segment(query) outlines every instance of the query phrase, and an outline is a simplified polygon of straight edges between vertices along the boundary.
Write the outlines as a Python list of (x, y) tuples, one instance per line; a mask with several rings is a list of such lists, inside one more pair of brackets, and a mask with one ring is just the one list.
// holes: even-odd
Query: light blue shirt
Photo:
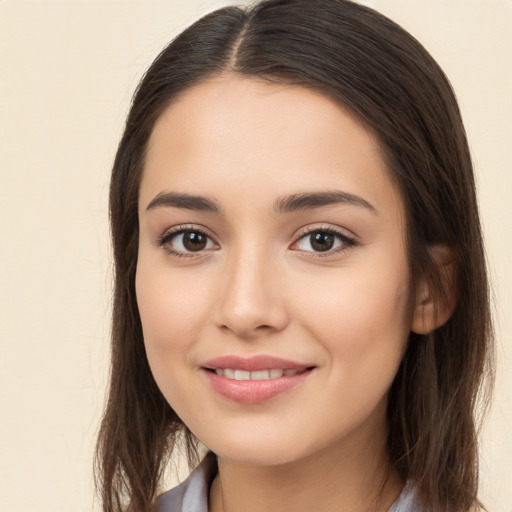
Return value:
[[(157, 512), (208, 512), (208, 498), (210, 486), (217, 473), (217, 466), (215, 458), (213, 454), (209, 454), (205, 459), (192, 473), (185, 481), (178, 486), (160, 496), (157, 503)], [(422, 512), (424, 508), (420, 505), (411, 485), (407, 484), (398, 498), (393, 505), (389, 508), (388, 512)]]

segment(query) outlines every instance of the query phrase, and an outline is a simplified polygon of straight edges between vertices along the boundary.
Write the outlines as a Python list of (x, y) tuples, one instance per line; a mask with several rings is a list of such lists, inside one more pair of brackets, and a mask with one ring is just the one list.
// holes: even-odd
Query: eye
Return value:
[(294, 244), (293, 248), (301, 251), (319, 253), (328, 253), (330, 254), (339, 252), (355, 245), (355, 240), (336, 230), (330, 227), (328, 228), (322, 228), (311, 230), (309, 230), (300, 237), (298, 241)]
[(195, 253), (197, 253), (218, 248), (214, 241), (205, 233), (198, 229), (178, 227), (175, 231), (167, 232), (157, 243), (162, 246), (171, 254), (179, 256), (189, 256)]

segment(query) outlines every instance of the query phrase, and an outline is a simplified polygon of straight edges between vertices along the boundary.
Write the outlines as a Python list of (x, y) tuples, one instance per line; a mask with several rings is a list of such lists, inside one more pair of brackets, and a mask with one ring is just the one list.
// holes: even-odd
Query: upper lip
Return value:
[(258, 355), (250, 357), (245, 357), (232, 355), (228, 355), (212, 359), (205, 362), (201, 366), (208, 369), (236, 369), (248, 371), (258, 371), (270, 369), (306, 369), (315, 365), (305, 364), (268, 355)]

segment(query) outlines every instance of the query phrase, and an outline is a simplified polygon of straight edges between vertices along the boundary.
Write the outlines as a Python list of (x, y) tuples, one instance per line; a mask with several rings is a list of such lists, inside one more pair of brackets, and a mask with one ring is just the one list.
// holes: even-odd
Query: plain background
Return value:
[[(200, 15), (228, 2), (207, 0), (127, 1), (0, 1), (0, 205), (1, 211), (0, 294), (0, 509), (20, 512), (99, 511), (93, 492), (92, 453), (105, 393), (108, 370), (108, 347), (111, 282), (107, 203), (109, 171), (132, 93), (142, 73), (163, 46), (177, 33)], [(383, 12), (412, 32), (440, 62), (451, 80), (460, 101), (476, 166), (481, 208), (495, 298), (499, 361), (497, 387), (493, 407), (482, 436), (482, 496), (492, 512), (512, 512), (512, 336), (512, 281), (511, 263), (512, 241), (512, 174), (510, 168), (512, 98), (512, 0), (376, 0), (363, 2)]]

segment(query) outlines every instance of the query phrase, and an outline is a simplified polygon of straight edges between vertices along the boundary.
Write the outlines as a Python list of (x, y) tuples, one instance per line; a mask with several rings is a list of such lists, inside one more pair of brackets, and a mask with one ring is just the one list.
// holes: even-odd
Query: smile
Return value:
[(305, 364), (268, 355), (258, 355), (247, 358), (233, 355), (228, 355), (207, 361), (200, 366), (201, 374), (210, 388), (224, 399), (242, 404), (251, 405), (263, 403), (282, 395), (287, 394), (298, 388), (313, 375), (316, 373), (317, 365)]
[(226, 378), (239, 381), (258, 380), (265, 380), (274, 379), (291, 376), (302, 373), (307, 370), (305, 368), (297, 369), (279, 369), (277, 368), (264, 370), (252, 371), (238, 369), (222, 368), (218, 368), (214, 370), (217, 375), (226, 377)]

